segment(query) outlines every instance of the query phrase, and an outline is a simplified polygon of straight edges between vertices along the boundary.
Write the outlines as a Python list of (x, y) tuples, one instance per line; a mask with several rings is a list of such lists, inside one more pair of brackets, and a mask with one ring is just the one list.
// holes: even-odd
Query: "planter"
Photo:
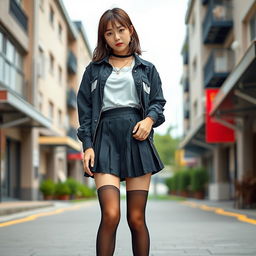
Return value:
[(180, 196), (187, 197), (189, 196), (189, 192), (187, 191), (180, 191)]
[(53, 197), (55, 196), (51, 195), (43, 195), (44, 200), (53, 200)]
[(59, 195), (58, 198), (60, 200), (69, 200), (70, 196), (68, 194), (66, 195)]
[(202, 191), (197, 191), (193, 193), (194, 198), (199, 199), (204, 199), (204, 192)]

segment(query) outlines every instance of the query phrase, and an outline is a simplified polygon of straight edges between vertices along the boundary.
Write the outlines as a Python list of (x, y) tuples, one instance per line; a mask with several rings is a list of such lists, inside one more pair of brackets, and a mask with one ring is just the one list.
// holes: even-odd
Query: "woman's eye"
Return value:
[(122, 32), (126, 29), (121, 29), (118, 31)]
[(105, 35), (109, 36), (113, 33), (110, 32)]

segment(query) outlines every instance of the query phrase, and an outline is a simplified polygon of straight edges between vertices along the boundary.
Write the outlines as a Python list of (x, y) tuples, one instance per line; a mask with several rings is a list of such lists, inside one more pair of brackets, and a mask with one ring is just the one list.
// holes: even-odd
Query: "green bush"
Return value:
[(69, 177), (65, 182), (69, 187), (71, 192), (70, 193), (70, 194), (75, 195), (77, 194), (78, 188), (80, 183), (78, 181), (71, 177)]
[(172, 185), (172, 177), (167, 178), (165, 179), (165, 183), (168, 188), (169, 191), (173, 190)]
[(181, 191), (188, 191), (190, 183), (190, 171), (185, 169), (180, 171), (179, 170), (178, 183), (178, 190)]
[(95, 194), (94, 190), (89, 188), (88, 186), (82, 184), (81, 183), (78, 187), (77, 195), (79, 196), (86, 197), (91, 197), (95, 196)]
[(50, 179), (45, 179), (47, 180), (43, 180), (40, 185), (40, 190), (43, 194), (47, 196), (52, 195), (54, 195), (55, 191), (55, 183)]
[(190, 172), (191, 176), (191, 189), (193, 192), (200, 191), (204, 192), (205, 183), (208, 181), (208, 177), (207, 173), (204, 168), (198, 167), (200, 168), (195, 168)]
[(175, 172), (172, 178), (171, 185), (173, 190), (176, 191), (178, 190), (178, 184), (179, 176), (179, 172), (177, 172), (179, 171)]
[(70, 195), (71, 193), (71, 191), (68, 185), (68, 184), (65, 183), (67, 182), (59, 182), (56, 184), (55, 195), (59, 196), (60, 195)]

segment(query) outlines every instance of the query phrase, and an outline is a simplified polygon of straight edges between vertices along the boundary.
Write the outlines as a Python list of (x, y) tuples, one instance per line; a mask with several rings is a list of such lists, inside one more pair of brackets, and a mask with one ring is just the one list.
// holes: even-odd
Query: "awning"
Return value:
[(29, 103), (13, 92), (6, 89), (0, 89), (0, 115), (1, 121), (0, 128), (7, 128), (21, 126), (38, 127), (51, 128), (51, 120), (47, 118), (34, 108), (34, 106)]
[(38, 141), (40, 145), (55, 146), (65, 146), (71, 149), (73, 149), (79, 152), (81, 151), (81, 147), (79, 142), (76, 141), (70, 137), (66, 136), (40, 136), (38, 140)]
[(201, 155), (205, 153), (206, 151), (211, 150), (212, 150), (214, 146), (206, 143), (205, 140), (205, 124), (204, 115), (201, 116), (201, 117), (196, 120), (195, 124), (192, 129), (190, 129), (188, 133), (179, 145), (180, 150), (181, 149), (185, 149), (185, 150), (197, 155)]
[[(225, 117), (230, 118), (248, 116), (254, 117), (255, 119), (256, 113), (256, 52), (256, 41), (253, 42), (243, 57), (225, 81), (221, 87), (219, 91), (214, 100), (212, 109), (210, 115), (215, 117), (221, 122), (225, 125), (230, 125), (225, 121)], [(232, 128), (236, 129), (236, 125)]]

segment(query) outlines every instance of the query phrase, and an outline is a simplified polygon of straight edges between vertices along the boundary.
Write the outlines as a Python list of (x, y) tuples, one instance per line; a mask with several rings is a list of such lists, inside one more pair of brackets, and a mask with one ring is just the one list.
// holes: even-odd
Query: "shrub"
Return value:
[(64, 195), (70, 195), (71, 191), (68, 185), (69, 184), (67, 184), (64, 182), (60, 182), (56, 184), (56, 188), (55, 193), (57, 196)]
[(199, 167), (200, 168), (196, 168), (192, 170), (191, 169), (190, 175), (191, 173), (191, 189), (193, 192), (200, 191), (204, 191), (205, 184), (208, 180), (208, 176), (206, 171), (203, 168)]
[(40, 190), (45, 196), (54, 195), (55, 191), (55, 183), (50, 179), (45, 179), (47, 180), (43, 180), (40, 185)]
[(180, 191), (188, 191), (188, 190), (190, 183), (190, 171), (185, 169), (180, 171), (179, 172), (178, 189)]
[(81, 183), (78, 187), (77, 195), (79, 196), (86, 197), (91, 197), (95, 196), (95, 192), (87, 186), (82, 184)]
[(167, 178), (165, 179), (165, 183), (168, 188), (169, 191), (173, 190), (172, 185), (172, 177)]
[(64, 182), (69, 186), (70, 190), (70, 194), (75, 195), (76, 195), (78, 190), (79, 184), (79, 182), (74, 179), (75, 178), (70, 177)]

